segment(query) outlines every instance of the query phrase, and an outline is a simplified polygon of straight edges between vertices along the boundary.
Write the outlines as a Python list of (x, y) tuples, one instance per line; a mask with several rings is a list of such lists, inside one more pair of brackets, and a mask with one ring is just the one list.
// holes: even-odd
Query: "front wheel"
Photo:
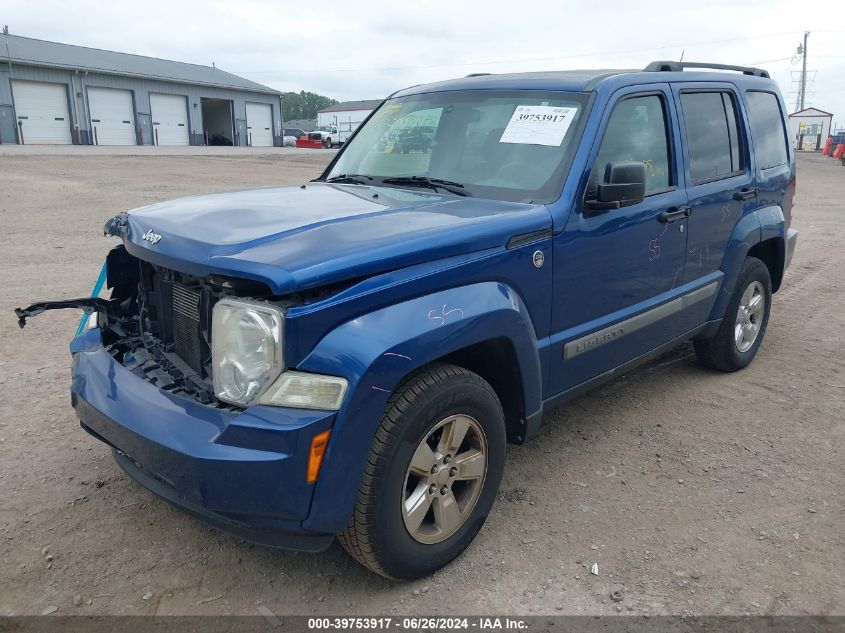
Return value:
[(728, 304), (722, 323), (716, 333), (711, 338), (694, 341), (694, 345), (698, 358), (704, 365), (717, 370), (731, 372), (744, 368), (752, 361), (763, 340), (770, 313), (772, 293), (770, 276), (767, 266), (760, 260), (754, 257), (747, 257), (742, 266), (731, 300)]
[(506, 443), (504, 415), (498, 398), (489, 384), (473, 372), (452, 365), (436, 364), (416, 372), (403, 382), (390, 399), (373, 443), (351, 521), (339, 539), (344, 548), (359, 562), (378, 574), (393, 579), (413, 579), (432, 573), (457, 557), (472, 541), (482, 526), (495, 499), (502, 475)]
[(323, 144), (325, 148), (327, 148), (331, 149), (332, 147), (332, 142), (331, 138), (328, 138), (324, 140)]

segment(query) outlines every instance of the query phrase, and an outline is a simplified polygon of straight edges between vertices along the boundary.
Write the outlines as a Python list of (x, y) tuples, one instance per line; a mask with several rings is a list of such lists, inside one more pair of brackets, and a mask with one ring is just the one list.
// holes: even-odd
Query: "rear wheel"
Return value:
[(353, 515), (348, 527), (339, 537), (340, 542), (355, 559), (378, 574), (395, 579), (413, 579), (429, 574), (450, 562), (468, 546), (482, 526), (495, 499), (502, 473), (505, 450), (505, 423), (500, 403), (492, 387), (476, 374), (452, 365), (436, 364), (412, 374), (391, 397), (372, 446)]
[(694, 341), (695, 349), (700, 361), (706, 366), (722, 371), (735, 371), (746, 367), (753, 359), (762, 342), (769, 318), (772, 296), (770, 274), (765, 264), (757, 258), (749, 257), (744, 262), (738, 278), (732, 298), (728, 305), (722, 322), (714, 337)]

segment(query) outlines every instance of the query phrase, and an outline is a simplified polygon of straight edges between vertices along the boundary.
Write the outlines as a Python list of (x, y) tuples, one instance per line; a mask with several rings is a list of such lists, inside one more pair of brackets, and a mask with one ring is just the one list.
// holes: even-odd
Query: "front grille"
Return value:
[[(165, 268), (139, 260), (137, 282), (136, 313), (122, 320), (121, 325), (125, 330), (126, 336), (113, 341), (110, 346), (111, 354), (129, 370), (158, 388), (176, 395), (188, 397), (207, 405), (231, 408), (214, 397), (211, 363), (212, 318), (214, 305), (224, 296), (256, 298), (272, 298), (271, 290), (262, 283), (242, 279), (225, 277), (200, 277)], [(123, 332), (113, 331), (114, 336)]]
[(200, 315), (199, 311), (200, 299), (200, 292), (179, 283), (172, 283), (172, 315), (174, 352), (196, 372), (201, 373), (202, 367), (202, 358), (200, 336)]

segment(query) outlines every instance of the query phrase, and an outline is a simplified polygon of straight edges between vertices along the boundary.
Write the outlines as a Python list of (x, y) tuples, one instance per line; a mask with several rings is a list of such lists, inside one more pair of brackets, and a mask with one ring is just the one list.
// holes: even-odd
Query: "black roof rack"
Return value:
[(479, 72), (475, 73), (471, 73), (466, 75), (465, 78), (469, 78), (483, 76), (487, 76), (492, 74), (493, 73), (485, 72)]
[(734, 65), (730, 65), (711, 63), (688, 62), (666, 61), (654, 61), (649, 64), (643, 69), (644, 71), (665, 72), (677, 72), (689, 68), (723, 70), (729, 70), (741, 72), (746, 75), (751, 75), (766, 78), (770, 78), (768, 71), (758, 68)]

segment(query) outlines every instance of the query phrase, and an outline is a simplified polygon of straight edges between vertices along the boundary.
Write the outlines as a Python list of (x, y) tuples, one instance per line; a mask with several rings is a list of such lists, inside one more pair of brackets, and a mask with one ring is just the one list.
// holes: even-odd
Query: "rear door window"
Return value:
[(741, 173), (745, 169), (734, 98), (730, 92), (710, 91), (708, 92), (682, 92), (680, 97), (684, 120), (690, 175), (695, 184), (716, 180)]
[(786, 133), (784, 128), (783, 119), (777, 97), (773, 93), (757, 91), (751, 91), (746, 93), (749, 110), (749, 116), (751, 131), (757, 162), (761, 170), (785, 164), (788, 160), (786, 144)]

